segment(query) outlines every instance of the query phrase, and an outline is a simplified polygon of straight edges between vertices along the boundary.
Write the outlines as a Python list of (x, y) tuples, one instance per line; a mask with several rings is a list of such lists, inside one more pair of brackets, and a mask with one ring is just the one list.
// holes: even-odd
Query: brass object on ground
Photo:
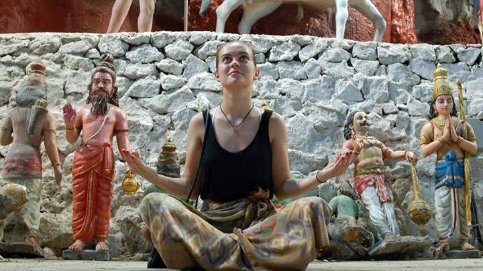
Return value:
[(427, 223), (431, 219), (432, 215), (432, 209), (428, 203), (421, 198), (421, 194), (419, 182), (416, 171), (416, 169), (413, 163), (411, 163), (411, 174), (413, 186), (413, 195), (414, 199), (409, 205), (408, 212), (410, 217), (412, 221), (418, 225), (423, 225)]
[(158, 157), (158, 163), (161, 164), (179, 164), (179, 159), (176, 150), (178, 149), (177, 148), (173, 141), (169, 138), (168, 138), (165, 143), (162, 147), (162, 151)]
[(136, 192), (141, 186), (136, 180), (135, 177), (135, 173), (134, 175), (131, 171), (127, 171), (121, 185), (124, 192), (124, 193), (128, 194), (132, 194)]

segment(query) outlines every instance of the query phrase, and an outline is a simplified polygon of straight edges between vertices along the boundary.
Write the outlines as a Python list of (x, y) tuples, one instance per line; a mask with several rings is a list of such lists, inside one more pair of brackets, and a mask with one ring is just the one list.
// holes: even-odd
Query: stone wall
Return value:
[[(49, 109), (57, 118), (57, 134), (65, 175), (60, 190), (55, 186), (52, 171), (45, 154), (41, 232), (44, 236), (43, 244), (58, 253), (71, 243), (70, 220), (72, 198), (70, 168), (76, 145), (66, 143), (61, 108), (66, 99), (78, 105), (85, 102), (90, 73), (102, 53), (109, 52), (115, 56), (121, 105), (129, 118), (130, 140), (132, 148), (139, 149), (144, 160), (154, 167), (165, 138), (170, 137), (177, 144), (182, 163), (185, 157), (186, 131), (189, 119), (203, 108), (219, 105), (221, 98), (221, 86), (213, 77), (215, 52), (218, 45), (225, 41), (240, 39), (252, 41), (257, 47), (257, 62), (262, 74), (256, 85), (253, 99), (258, 104), (265, 101), (286, 119), (289, 138), (289, 157), (293, 175), (297, 177), (309, 175), (333, 160), (343, 142), (342, 127), (348, 112), (356, 109), (368, 112), (372, 133), (391, 148), (412, 150), (420, 154), (418, 141), (420, 127), (426, 120), (432, 95), (432, 73), (436, 62), (441, 62), (449, 72), (451, 84), (460, 78), (466, 91), (467, 117), (483, 118), (482, 47), (461, 45), (437, 46), (423, 44), (411, 45), (345, 41), (307, 36), (270, 36), (223, 34), (208, 32), (157, 32), (140, 34), (128, 33), (108, 35), (86, 34), (18, 34), (0, 35), (0, 118), (4, 118), (11, 106), (10, 102), (25, 75), (25, 67), (35, 59), (42, 59), (47, 67)], [(126, 256), (142, 251), (143, 241), (137, 231), (141, 222), (136, 209), (142, 197), (142, 190), (132, 196), (121, 194), (120, 185), (124, 170), (123, 162), (116, 160), (116, 183), (112, 205), (111, 242), (114, 246), (114, 254)], [(402, 161), (388, 162), (402, 222), (407, 221), (404, 211), (412, 198), (408, 164)], [(417, 167), (425, 199), (432, 202), (432, 180), (434, 173), (434, 157), (423, 159), (421, 155)], [(320, 188), (319, 193), (325, 197), (332, 196), (335, 180)], [(406, 222), (402, 233), (419, 234), (413, 223)], [(0, 168), (8, 148), (2, 146), (0, 150)], [(339, 179), (351, 179), (352, 169)], [(433, 221), (426, 229), (434, 237)], [(482, 175), (474, 177), (481, 187)], [(481, 168), (482, 159), (475, 159)], [(478, 200), (483, 198), (480, 192)]]

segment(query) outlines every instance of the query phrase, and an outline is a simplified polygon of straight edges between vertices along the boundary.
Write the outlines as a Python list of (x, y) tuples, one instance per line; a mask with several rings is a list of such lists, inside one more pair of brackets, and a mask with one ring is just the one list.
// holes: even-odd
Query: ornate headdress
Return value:
[(37, 84), (44, 85), (46, 88), (47, 82), (46, 84), (45, 76), (46, 68), (43, 62), (39, 60), (37, 60), (30, 63), (27, 68), (28, 73), (28, 77), (25, 82), (29, 85), (39, 85)]
[(449, 83), (448, 78), (448, 74), (447, 70), (444, 69), (440, 63), (438, 63), (436, 68), (434, 71), (434, 80), (433, 93), (433, 97), (435, 100), (438, 96), (443, 95), (448, 95), (453, 96), (453, 92)]

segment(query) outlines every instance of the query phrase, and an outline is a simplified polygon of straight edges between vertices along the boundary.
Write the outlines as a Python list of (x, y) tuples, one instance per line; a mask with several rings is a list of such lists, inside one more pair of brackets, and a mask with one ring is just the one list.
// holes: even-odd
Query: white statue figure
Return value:
[[(384, 18), (370, 0), (225, 0), (216, 10), (217, 17), (216, 32), (223, 33), (225, 24), (231, 12), (241, 5), (243, 6), (243, 16), (238, 26), (238, 30), (240, 34), (249, 34), (254, 23), (261, 18), (273, 12), (283, 3), (303, 3), (314, 7), (318, 9), (322, 9), (336, 6), (336, 39), (343, 39), (347, 20), (349, 15), (348, 8), (349, 4), (360, 12), (366, 17), (371, 20), (375, 28), (375, 32), (374, 41), (381, 42), (386, 28), (386, 23)], [(211, 0), (202, 0), (200, 11), (201, 17), (205, 14), (211, 4)]]

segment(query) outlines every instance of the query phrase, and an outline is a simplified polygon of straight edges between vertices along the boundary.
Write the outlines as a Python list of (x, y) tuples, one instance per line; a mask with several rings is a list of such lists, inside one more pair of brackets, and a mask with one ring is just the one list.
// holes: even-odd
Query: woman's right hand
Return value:
[(351, 159), (353, 152), (352, 150), (348, 150), (342, 152), (338, 154), (336, 160), (331, 164), (325, 167), (322, 171), (323, 173), (327, 174), (327, 179), (339, 176), (345, 172), (349, 166), (351, 162)]

